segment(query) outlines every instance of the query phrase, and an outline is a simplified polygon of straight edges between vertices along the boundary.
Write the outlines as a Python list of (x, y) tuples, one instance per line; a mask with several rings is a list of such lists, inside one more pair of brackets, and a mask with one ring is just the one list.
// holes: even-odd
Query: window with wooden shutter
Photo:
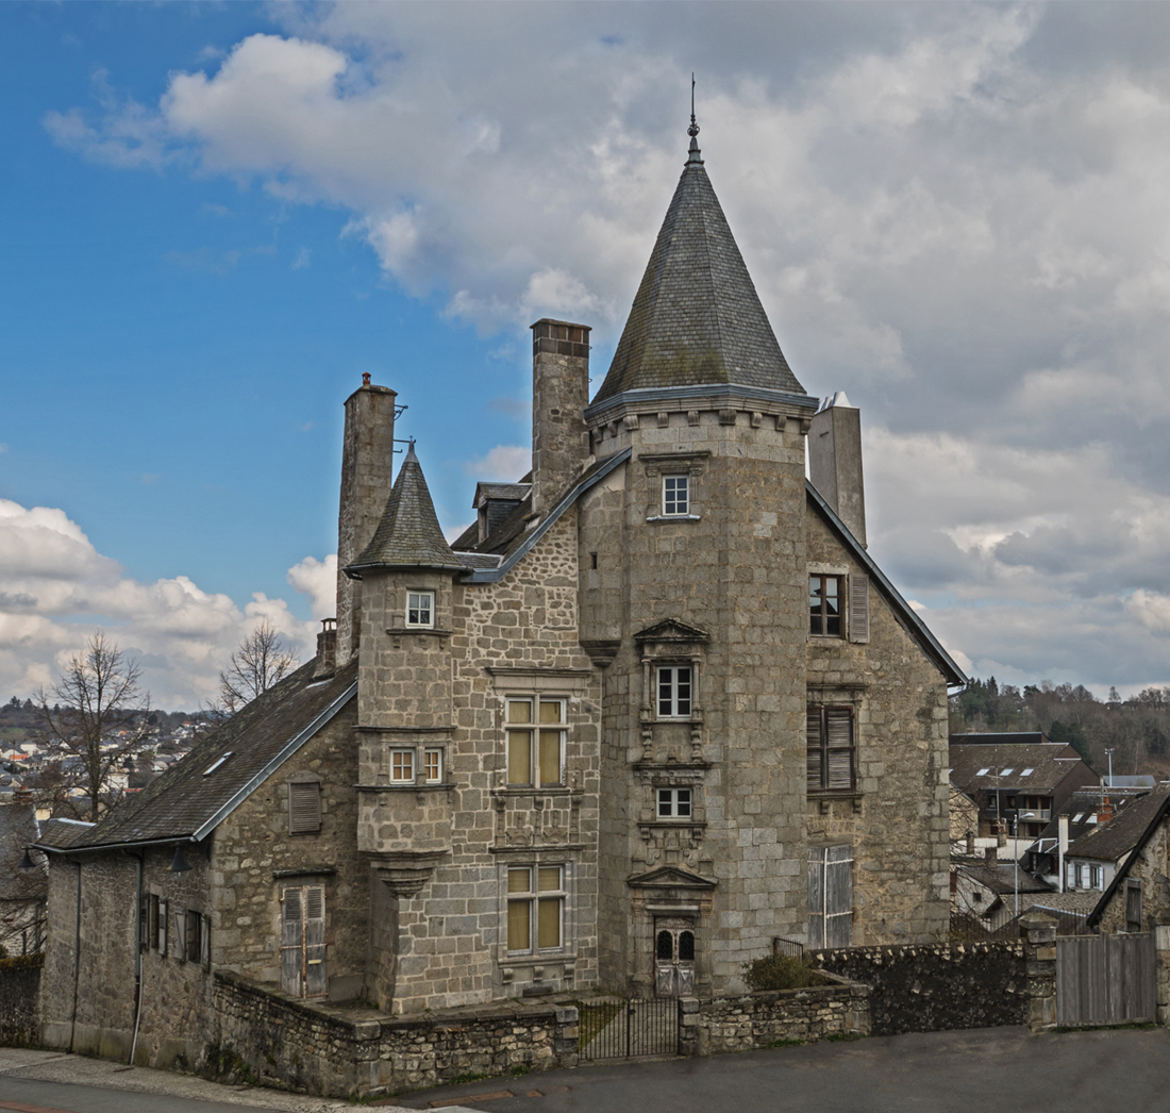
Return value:
[(318, 781), (298, 782), (289, 782), (289, 834), (318, 833), (321, 827), (321, 787)]
[(808, 704), (807, 709), (806, 737), (807, 787), (809, 792), (853, 791), (855, 784), (853, 709), (851, 705), (832, 705)]
[(168, 900), (159, 898), (157, 906), (157, 948), (161, 956), (167, 955), (168, 917)]
[(282, 894), (281, 917), (281, 985), (285, 993), (300, 997), (324, 996), (327, 992), (325, 918), (325, 902), (324, 887), (317, 885), (286, 888)]
[(869, 577), (863, 574), (855, 573), (848, 576), (848, 633), (850, 641), (856, 643), (868, 643), (870, 639), (869, 606)]

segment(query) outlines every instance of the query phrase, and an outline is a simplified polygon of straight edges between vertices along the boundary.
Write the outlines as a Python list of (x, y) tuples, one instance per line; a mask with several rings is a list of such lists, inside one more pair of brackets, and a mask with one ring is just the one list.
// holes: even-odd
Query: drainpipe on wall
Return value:
[(1058, 820), (1058, 892), (1064, 893), (1065, 889), (1065, 855), (1067, 851), (1069, 839), (1069, 819), (1067, 815), (1059, 815)]

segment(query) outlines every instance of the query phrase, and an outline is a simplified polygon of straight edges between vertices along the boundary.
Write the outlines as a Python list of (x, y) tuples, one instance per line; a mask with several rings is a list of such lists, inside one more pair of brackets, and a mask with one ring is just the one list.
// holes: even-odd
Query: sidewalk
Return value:
[[(118, 1090), (235, 1104), (245, 1107), (279, 1110), (288, 1113), (370, 1113), (371, 1103), (359, 1105), (337, 1100), (306, 1096), (258, 1087), (224, 1085), (189, 1075), (140, 1067), (129, 1067), (124, 1064), (52, 1051), (0, 1047), (0, 1088), (5, 1077), (11, 1077), (68, 1084), (78, 1084)], [(378, 1103), (372, 1107), (392, 1113), (412, 1113), (401, 1106)], [(446, 1113), (459, 1113), (458, 1107), (449, 1107)]]

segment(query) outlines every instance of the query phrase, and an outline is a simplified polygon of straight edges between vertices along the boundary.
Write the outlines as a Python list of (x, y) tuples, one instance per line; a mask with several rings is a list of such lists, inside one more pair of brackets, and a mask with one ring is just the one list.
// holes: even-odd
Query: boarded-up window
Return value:
[(807, 788), (809, 792), (850, 791), (854, 788), (855, 780), (853, 709), (851, 705), (827, 705), (809, 703), (807, 707), (806, 737), (807, 741)]
[(848, 947), (851, 942), (852, 904), (852, 847), (847, 844), (838, 846), (810, 847), (808, 873), (808, 945), (812, 948), (826, 948)]
[(870, 639), (869, 606), (869, 580), (866, 575), (855, 573), (848, 577), (848, 627), (849, 641), (857, 643), (868, 643)]
[(1126, 928), (1127, 932), (1140, 932), (1142, 923), (1142, 893), (1140, 880), (1127, 880), (1125, 896)]
[(321, 827), (321, 790), (319, 781), (309, 782), (290, 782), (288, 787), (289, 791), (289, 834), (318, 833)]
[(287, 887), (282, 894), (281, 925), (281, 972), (282, 990), (292, 995), (302, 997), (323, 996), (327, 990), (325, 955), (326, 951), (325, 928), (325, 899), (323, 886)]

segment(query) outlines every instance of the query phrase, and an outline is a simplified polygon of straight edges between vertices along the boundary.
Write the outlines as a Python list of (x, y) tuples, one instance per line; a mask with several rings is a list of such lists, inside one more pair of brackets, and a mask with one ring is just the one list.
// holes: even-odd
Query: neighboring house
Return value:
[(45, 906), (47, 891), (47, 869), (43, 855), (38, 853), (25, 860), (25, 849), (38, 839), (39, 831), (34, 806), (28, 793), (17, 790), (12, 802), (0, 806), (0, 958), (36, 952), (42, 949), (45, 933)]
[(979, 836), (1011, 834), (1017, 822), (1019, 837), (1038, 838), (1052, 818), (1063, 810), (1067, 801), (1078, 787), (1099, 782), (1099, 778), (1070, 745), (1049, 742), (1040, 732), (954, 734), (950, 736), (950, 778), (953, 785), (976, 802), (979, 809)]
[(949, 793), (949, 826), (952, 854), (973, 854), (976, 836), (979, 829), (979, 810), (975, 802), (951, 783)]
[(1009, 921), (1027, 910), (1030, 901), (1052, 892), (1047, 884), (1032, 877), (1013, 863), (996, 859), (994, 849), (988, 849), (983, 857), (957, 857), (952, 860), (952, 915), (963, 921), (977, 923), (989, 933), (999, 930)]
[(1091, 928), (1108, 933), (1145, 931), (1156, 924), (1170, 924), (1170, 783), (1162, 783), (1156, 790), (1127, 807), (1126, 813), (1140, 809), (1146, 821), (1129, 854), (1103, 892), (1088, 919)]
[(1156, 790), (1127, 803), (1112, 817), (1098, 813), (1099, 822), (1070, 843), (1065, 854), (1064, 887), (1069, 890), (1088, 890), (1103, 891), (1111, 885), (1118, 872), (1132, 853), (1154, 813), (1160, 805), (1163, 792)]
[(534, 324), (533, 469), (524, 481), (478, 484), (475, 524), (451, 545), (442, 535), (413, 442), (391, 484), (397, 394), (366, 380), (345, 403), (336, 620), (321, 634), (316, 658), (196, 744), (187, 756), (94, 827), (63, 844), (49, 841), (51, 942), (43, 976), (46, 1043), (130, 1055), (145, 1063), (196, 1062), (214, 1033), (214, 972), (233, 971), (271, 992), (411, 1013), (605, 986), (644, 995), (740, 993), (744, 963), (788, 938), (811, 946), (934, 942), (948, 926), (947, 689), (965, 677), (866, 551), (858, 413), (840, 396), (818, 408), (782, 355), (693, 143), (607, 377), (589, 402), (589, 328), (547, 319)]

